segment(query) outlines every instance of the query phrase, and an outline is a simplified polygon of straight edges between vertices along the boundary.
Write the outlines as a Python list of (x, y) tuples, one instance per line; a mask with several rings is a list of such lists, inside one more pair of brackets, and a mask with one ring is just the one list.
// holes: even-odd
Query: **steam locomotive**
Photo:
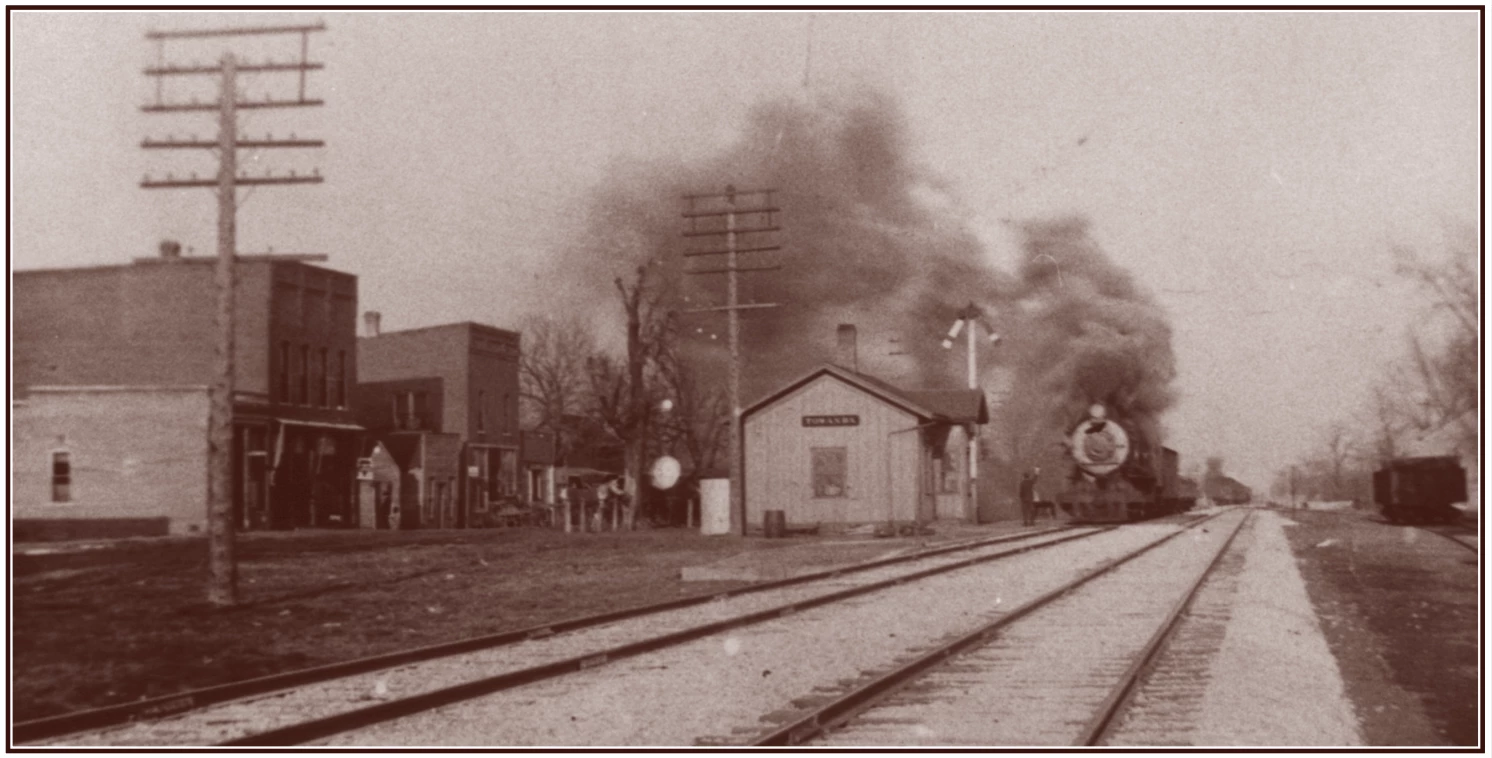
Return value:
[(1087, 417), (1078, 422), (1067, 435), (1066, 446), (1074, 468), (1068, 487), (1057, 495), (1058, 506), (1075, 522), (1129, 522), (1183, 512), (1195, 506), (1198, 491), (1196, 484), (1179, 476), (1179, 455), (1175, 450), (1152, 443), (1137, 426), (1109, 416), (1104, 405), (1096, 404), (1089, 408)]

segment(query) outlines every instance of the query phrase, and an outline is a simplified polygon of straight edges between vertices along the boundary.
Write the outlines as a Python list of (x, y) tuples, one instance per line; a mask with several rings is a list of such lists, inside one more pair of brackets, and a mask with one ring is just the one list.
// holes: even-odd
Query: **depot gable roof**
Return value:
[(823, 376), (830, 376), (906, 411), (925, 421), (944, 421), (952, 423), (988, 423), (988, 411), (983, 392), (977, 389), (908, 391), (872, 376), (849, 370), (833, 364), (824, 364), (748, 406), (742, 413), (742, 420)]

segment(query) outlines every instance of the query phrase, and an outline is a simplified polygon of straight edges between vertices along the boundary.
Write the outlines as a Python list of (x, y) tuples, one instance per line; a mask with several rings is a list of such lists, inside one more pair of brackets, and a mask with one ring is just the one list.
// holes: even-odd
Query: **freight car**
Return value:
[(1097, 404), (1089, 408), (1088, 415), (1072, 428), (1065, 441), (1068, 454), (1074, 465), (1068, 487), (1057, 495), (1058, 505), (1076, 522), (1128, 522), (1183, 512), (1194, 506), (1197, 494), (1196, 486), (1179, 476), (1179, 454), (1148, 439), (1139, 428), (1119, 419), (1109, 418), (1105, 406)]
[(1383, 515), (1391, 522), (1422, 523), (1436, 521), (1452, 522), (1461, 516), (1452, 504), (1466, 501), (1468, 494), (1466, 471), (1454, 456), (1432, 456), (1392, 459), (1372, 475), (1374, 500), (1381, 506)]

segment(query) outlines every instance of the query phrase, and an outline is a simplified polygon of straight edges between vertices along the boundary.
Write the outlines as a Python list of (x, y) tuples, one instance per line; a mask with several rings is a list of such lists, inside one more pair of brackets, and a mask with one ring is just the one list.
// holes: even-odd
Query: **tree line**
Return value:
[(1272, 497), (1333, 501), (1357, 500), (1361, 504), (1372, 503), (1371, 475), (1384, 461), (1410, 455), (1457, 455), (1470, 470), (1475, 464), (1479, 399), (1479, 332), (1480, 286), (1477, 231), (1468, 225), (1448, 228), (1443, 255), (1431, 257), (1409, 247), (1395, 246), (1396, 273), (1407, 280), (1424, 299), (1425, 311), (1406, 334), (1403, 354), (1381, 371), (1358, 413), (1331, 422), (1319, 430), (1312, 451), (1287, 468), (1277, 471), (1270, 489)]
[(706, 377), (713, 365), (699, 347), (688, 342), (672, 308), (671, 289), (652, 266), (638, 266), (629, 277), (616, 277), (613, 283), (625, 326), (625, 346), (621, 354), (601, 348), (603, 334), (581, 313), (530, 316), (521, 323), (524, 344), (520, 361), (520, 406), (524, 427), (552, 433), (559, 461), (568, 461), (581, 444), (609, 444), (622, 447), (629, 505), (625, 518), (630, 530), (638, 517), (664, 519), (660, 504), (639, 497), (647, 464), (665, 453), (679, 459), (687, 473), (711, 472), (724, 464), (729, 428), (729, 399), (719, 383)]

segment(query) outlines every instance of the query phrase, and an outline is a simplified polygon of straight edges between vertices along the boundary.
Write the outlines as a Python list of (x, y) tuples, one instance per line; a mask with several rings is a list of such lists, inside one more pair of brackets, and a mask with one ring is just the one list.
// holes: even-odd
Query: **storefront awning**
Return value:
[(317, 428), (356, 431), (367, 431), (366, 428), (356, 424), (316, 421), (293, 419), (276, 418), (272, 419), (284, 425), (297, 425)]
[(365, 427), (355, 424), (280, 418), (271, 419), (280, 424), (274, 448), (274, 454), (271, 467), (275, 469), (279, 468), (284, 453), (285, 443), (285, 429), (292, 425), (316, 429), (365, 432)]

